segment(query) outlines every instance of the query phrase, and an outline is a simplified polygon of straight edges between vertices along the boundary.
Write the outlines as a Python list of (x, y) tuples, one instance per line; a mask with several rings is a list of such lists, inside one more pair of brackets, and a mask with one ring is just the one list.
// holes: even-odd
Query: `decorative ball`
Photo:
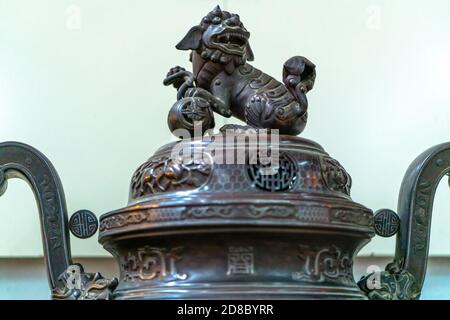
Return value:
[(207, 130), (214, 128), (215, 124), (214, 120), (214, 116), (209, 103), (205, 99), (198, 97), (187, 97), (179, 100), (174, 104), (169, 112), (168, 119), (168, 124), (169, 128), (174, 135), (180, 138), (191, 138), (199, 134), (203, 135)]

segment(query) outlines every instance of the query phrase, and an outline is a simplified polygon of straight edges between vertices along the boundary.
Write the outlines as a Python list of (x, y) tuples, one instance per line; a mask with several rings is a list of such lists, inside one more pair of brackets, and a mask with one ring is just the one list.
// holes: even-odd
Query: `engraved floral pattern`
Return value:
[(151, 159), (139, 167), (133, 176), (131, 183), (131, 198), (138, 198), (150, 194), (154, 194), (164, 192), (198, 188), (206, 181), (210, 174), (212, 169), (210, 164), (203, 160), (191, 160), (187, 162), (176, 161), (167, 157), (157, 159)]
[(325, 182), (327, 186), (331, 191), (340, 192), (350, 195), (350, 191), (352, 183), (351, 177), (337, 160), (330, 158), (322, 158), (322, 174)]

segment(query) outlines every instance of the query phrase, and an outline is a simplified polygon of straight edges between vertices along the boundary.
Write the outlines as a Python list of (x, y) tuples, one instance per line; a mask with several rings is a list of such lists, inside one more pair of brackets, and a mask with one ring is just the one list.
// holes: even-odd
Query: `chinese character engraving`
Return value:
[(228, 268), (227, 275), (250, 275), (254, 274), (254, 260), (253, 247), (229, 247), (228, 260)]

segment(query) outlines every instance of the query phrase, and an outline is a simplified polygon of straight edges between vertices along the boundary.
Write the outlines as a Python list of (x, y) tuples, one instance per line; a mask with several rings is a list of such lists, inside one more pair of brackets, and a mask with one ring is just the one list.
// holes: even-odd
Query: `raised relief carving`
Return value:
[(144, 211), (139, 211), (114, 215), (101, 220), (99, 230), (101, 232), (113, 229), (124, 227), (128, 225), (134, 225), (143, 223), (148, 222), (159, 222), (180, 220), (184, 219), (183, 215), (184, 207), (177, 208), (173, 208), (167, 209), (168, 208), (151, 209)]
[(431, 196), (432, 198), (433, 187), (431, 183), (427, 181), (424, 181), (418, 184), (415, 202), (416, 203), (415, 222), (412, 226), (415, 237), (411, 239), (414, 243), (413, 248), (416, 253), (423, 253), (426, 248), (427, 241), (428, 235), (428, 229), (429, 217), (427, 217), (427, 213), (429, 210), (429, 206), (432, 202)]
[(295, 218), (298, 208), (286, 206), (256, 206), (250, 205), (248, 206), (216, 206), (202, 207), (188, 208), (186, 211), (186, 217), (199, 219), (202, 218), (250, 218), (254, 219), (271, 218), (287, 218), (291, 217)]
[(228, 266), (227, 275), (254, 275), (254, 258), (253, 247), (230, 246), (228, 254)]
[(140, 211), (118, 214), (101, 219), (99, 230), (102, 232), (135, 224), (195, 219), (269, 219), (288, 219), (306, 222), (327, 223), (327, 222), (357, 224), (357, 225), (369, 227), (373, 225), (373, 213), (367, 212), (344, 210), (337, 210), (330, 213), (328, 208), (314, 207), (305, 207), (290, 205), (279, 205), (265, 206), (249, 205), (217, 206), (211, 205), (207, 207), (188, 207), (166, 208), (157, 208)]
[(123, 281), (134, 281), (137, 279), (145, 281), (156, 280), (166, 282), (178, 280), (186, 280), (189, 276), (185, 273), (179, 273), (176, 265), (182, 258), (183, 247), (179, 247), (171, 249), (151, 247), (152, 246), (146, 246), (142, 248), (140, 248), (135, 252), (129, 252), (122, 260)]
[(358, 281), (358, 285), (362, 291), (366, 293), (368, 298), (372, 300), (414, 300), (419, 298), (421, 290), (414, 276), (409, 272), (405, 270), (401, 270), (400, 263), (399, 261), (395, 261), (387, 265), (386, 270), (378, 273), (371, 273), (362, 277), (360, 281)]
[(212, 165), (203, 159), (193, 159), (186, 162), (176, 161), (168, 157), (164, 157), (159, 159), (151, 159), (139, 167), (132, 177), (131, 186), (132, 198), (138, 198), (148, 194), (153, 194), (171, 191), (176, 191), (194, 189), (199, 187), (206, 182), (212, 170)]
[(373, 214), (369, 212), (361, 211), (340, 210), (336, 210), (332, 212), (331, 217), (331, 221), (334, 222), (346, 223), (355, 224), (363, 226), (372, 226), (374, 222), (373, 218)]
[(304, 207), (283, 205), (263, 206), (249, 205), (215, 206), (211, 205), (207, 207), (189, 207), (167, 208), (161, 208), (149, 209), (145, 211), (140, 211), (113, 215), (102, 219), (99, 229), (101, 232), (136, 224), (148, 222), (159, 222), (194, 219), (225, 219), (229, 218), (240, 219), (295, 219), (299, 221), (312, 222), (329, 222), (329, 216), (328, 209), (319, 207)]
[(330, 158), (322, 158), (322, 175), (324, 180), (327, 187), (332, 191), (344, 193), (350, 196), (350, 191), (352, 182), (351, 177), (337, 160)]
[(113, 297), (113, 292), (118, 285), (118, 281), (116, 278), (108, 279), (104, 278), (100, 273), (86, 273), (80, 264), (76, 264), (72, 265), (69, 265), (66, 271), (60, 276), (60, 280), (65, 284), (64, 288), (57, 290), (52, 293), (52, 298), (58, 300), (111, 300)]
[(297, 281), (312, 282), (340, 281), (349, 284), (353, 282), (352, 269), (352, 260), (350, 254), (342, 251), (335, 246), (316, 250), (304, 245), (299, 245), (299, 254), (298, 256), (302, 263), (301, 271), (292, 273), (292, 279)]
[(56, 198), (55, 191), (52, 186), (50, 178), (44, 173), (42, 181), (40, 183), (40, 190), (43, 201), (43, 205), (45, 206), (44, 211), (46, 214), (44, 217), (44, 222), (46, 225), (46, 231), (48, 235), (47, 239), (49, 242), (51, 248), (54, 249), (58, 248), (62, 246), (62, 242), (61, 233), (63, 229), (61, 224), (60, 213), (58, 209), (58, 202)]

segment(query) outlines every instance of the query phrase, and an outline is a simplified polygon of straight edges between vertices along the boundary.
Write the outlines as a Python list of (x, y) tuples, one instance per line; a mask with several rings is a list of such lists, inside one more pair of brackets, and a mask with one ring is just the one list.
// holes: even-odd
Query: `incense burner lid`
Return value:
[[(128, 206), (103, 215), (100, 220), (100, 241), (114, 235), (147, 229), (156, 230), (160, 228), (222, 226), (238, 225), (257, 226), (266, 225), (284, 227), (301, 226), (351, 229), (373, 235), (373, 216), (372, 211), (361, 205), (352, 201), (350, 195), (351, 177), (338, 161), (329, 156), (318, 143), (303, 138), (290, 136), (279, 136), (279, 165), (276, 174), (268, 175), (260, 174), (265, 165), (250, 160), (252, 143), (256, 144), (258, 133), (245, 139), (234, 139), (235, 143), (230, 146), (225, 141), (230, 138), (220, 134), (200, 140), (188, 140), (171, 143), (162, 147), (135, 171), (131, 181)], [(197, 153), (197, 158), (180, 163), (175, 156), (181, 150), (192, 150)], [(232, 150), (236, 156), (232, 163), (222, 163)], [(217, 161), (217, 150), (224, 150), (223, 161)]]

